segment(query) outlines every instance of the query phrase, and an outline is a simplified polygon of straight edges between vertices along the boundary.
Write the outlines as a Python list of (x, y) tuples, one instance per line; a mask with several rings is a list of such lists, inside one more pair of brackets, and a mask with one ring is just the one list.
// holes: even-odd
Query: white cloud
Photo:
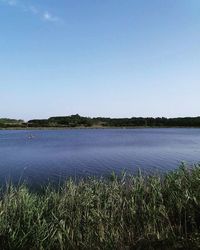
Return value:
[(47, 11), (46, 10), (43, 14), (43, 19), (46, 21), (55, 22), (59, 21), (59, 18), (55, 16), (54, 16)]
[(21, 11), (26, 12), (28, 12), (33, 15), (36, 15), (43, 20), (50, 22), (57, 22), (61, 21), (61, 19), (53, 15), (48, 11), (43, 11), (33, 5), (25, 4), (22, 3), (17, 0), (0, 0), (0, 2), (1, 2), (8, 5), (12, 7), (18, 7)]

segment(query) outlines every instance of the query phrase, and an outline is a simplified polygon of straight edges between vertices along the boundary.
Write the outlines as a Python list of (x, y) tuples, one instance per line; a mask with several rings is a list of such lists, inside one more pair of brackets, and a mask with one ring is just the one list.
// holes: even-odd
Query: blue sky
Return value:
[(27, 119), (38, 118), (44, 118), (56, 115), (67, 115), (77, 113), (81, 115), (92, 116), (128, 117), (137, 116), (164, 116), (168, 117), (200, 115), (200, 14), (200, 0), (76, 0), (0, 0), (0, 97), (1, 101), (0, 112), (0, 117), (10, 117)]

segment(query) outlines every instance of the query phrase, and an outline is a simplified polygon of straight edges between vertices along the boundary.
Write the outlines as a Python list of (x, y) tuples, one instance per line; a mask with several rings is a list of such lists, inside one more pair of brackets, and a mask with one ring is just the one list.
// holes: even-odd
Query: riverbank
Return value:
[(200, 127), (195, 127), (189, 126), (191, 127), (184, 126), (186, 127), (180, 126), (175, 126), (171, 127), (161, 126), (160, 127), (156, 126), (140, 126), (124, 127), (110, 126), (106, 127), (102, 126), (82, 127), (81, 126), (79, 127), (16, 127), (4, 128), (0, 128), (0, 132), (2, 130), (28, 130), (26, 131), (33, 130), (64, 130), (81, 129), (87, 129), (85, 130), (94, 129), (171, 129), (175, 128), (184, 129), (200, 129)]
[(127, 128), (148, 127), (191, 127), (200, 127), (200, 117), (179, 117), (175, 118), (157, 117), (156, 118), (150, 117), (142, 117), (122, 118), (100, 117), (86, 117), (75, 114), (77, 115), (66, 116), (52, 117), (45, 119), (37, 119), (26, 121), (6, 118), (0, 118), (0, 127), (3, 128), (46, 128), (105, 128)]
[(136, 176), (124, 176), (118, 177), (113, 174), (109, 179), (90, 179), (81, 181), (76, 183), (69, 179), (64, 185), (56, 189), (50, 186), (43, 187), (41, 192), (37, 193), (32, 192), (24, 185), (17, 187), (8, 184), (6, 191), (2, 193), (0, 201), (0, 249), (36, 249), (198, 249), (200, 244), (200, 165), (190, 169), (182, 166), (178, 170), (168, 173), (163, 176), (142, 176), (140, 173)]

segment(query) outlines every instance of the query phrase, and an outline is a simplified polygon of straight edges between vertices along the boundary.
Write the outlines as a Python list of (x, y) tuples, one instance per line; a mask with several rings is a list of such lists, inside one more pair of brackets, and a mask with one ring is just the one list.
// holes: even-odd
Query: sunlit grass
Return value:
[(127, 176), (123, 175), (119, 178), (113, 174), (110, 179), (97, 179), (93, 178), (76, 182), (69, 180), (58, 189), (49, 186), (45, 187), (41, 193), (31, 192), (25, 184), (18, 187), (10, 185), (3, 191), (0, 200), (0, 249), (121, 249), (198, 249), (200, 243), (200, 166), (195, 166), (191, 169), (182, 166), (177, 170), (164, 175), (144, 176), (140, 173), (134, 176)]

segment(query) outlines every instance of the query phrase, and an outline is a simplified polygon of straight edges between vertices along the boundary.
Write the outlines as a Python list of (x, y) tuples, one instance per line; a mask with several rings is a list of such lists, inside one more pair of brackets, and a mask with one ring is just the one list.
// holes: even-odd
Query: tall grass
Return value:
[(3, 191), (0, 200), (0, 249), (38, 249), (134, 249), (198, 249), (200, 245), (200, 166), (194, 166), (191, 170), (183, 166), (177, 170), (164, 175), (165, 176), (154, 175), (144, 176), (140, 173), (134, 176), (127, 176), (123, 175), (119, 178), (113, 174), (111, 180), (90, 178), (86, 181), (83, 180), (76, 183), (70, 179), (58, 189), (53, 188), (49, 185), (40, 193), (31, 192), (25, 184), (17, 187), (10, 185)]

